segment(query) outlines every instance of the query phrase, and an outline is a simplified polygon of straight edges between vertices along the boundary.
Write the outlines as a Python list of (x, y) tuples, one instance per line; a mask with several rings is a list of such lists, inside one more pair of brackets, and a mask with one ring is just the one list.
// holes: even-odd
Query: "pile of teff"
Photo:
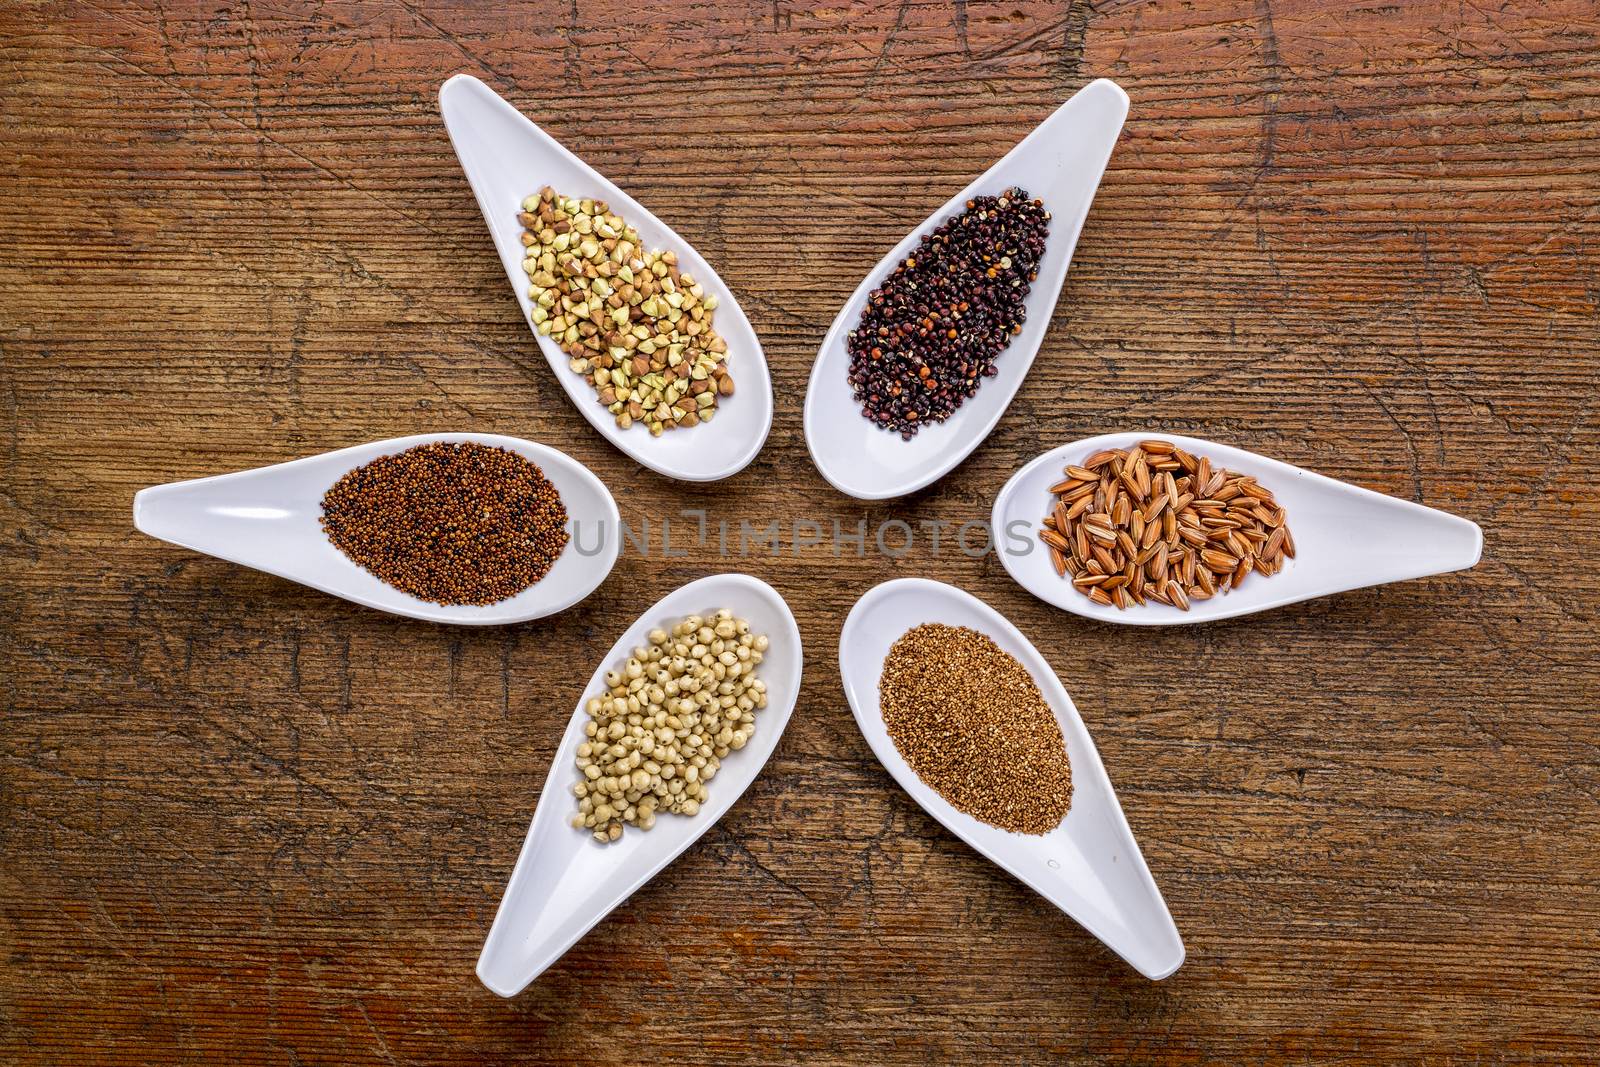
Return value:
[(883, 722), (900, 755), (917, 776), (955, 808), (984, 822), (1015, 833), (1040, 835), (1052, 831), (1066, 816), (1072, 801), (1071, 771), (1061, 726), (1027, 669), (988, 636), (971, 628), (928, 622), (906, 631), (889, 649), (878, 685)]
[(996, 361), (1026, 321), (1025, 302), (1044, 252), (1051, 214), (1019, 187), (998, 195), (968, 199), (965, 209), (923, 236), (914, 252), (899, 263), (867, 299), (856, 328), (848, 334), (849, 383), (866, 419), (909, 440), (924, 426), (946, 420), (977, 391), (983, 379), (997, 374)]

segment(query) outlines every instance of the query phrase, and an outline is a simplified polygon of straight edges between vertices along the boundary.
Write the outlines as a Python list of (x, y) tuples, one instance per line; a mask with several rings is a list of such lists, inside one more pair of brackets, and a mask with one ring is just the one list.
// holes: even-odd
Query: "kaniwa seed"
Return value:
[(420, 599), (444, 605), (486, 605), (509, 598), (544, 578), (568, 543), (567, 512), (557, 490), (537, 465), (511, 450), (469, 442), (433, 442), (379, 458), (345, 474), (323, 495), (321, 525), (327, 537), (346, 557), (391, 586)]

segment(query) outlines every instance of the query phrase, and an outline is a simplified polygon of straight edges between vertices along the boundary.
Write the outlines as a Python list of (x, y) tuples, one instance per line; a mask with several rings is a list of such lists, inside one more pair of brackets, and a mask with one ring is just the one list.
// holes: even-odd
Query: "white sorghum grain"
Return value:
[(768, 705), (765, 683), (754, 674), (768, 647), (767, 637), (751, 633), (748, 624), (725, 608), (707, 617), (691, 614), (668, 629), (651, 630), (647, 646), (634, 648), (625, 665), (606, 674), (607, 693), (588, 698), (585, 737), (576, 752), (578, 810), (571, 825), (590, 831), (598, 842), (619, 840), (625, 823), (648, 831), (660, 812), (694, 816), (708, 797), (706, 787), (730, 751), (745, 747), (755, 730), (755, 713)]

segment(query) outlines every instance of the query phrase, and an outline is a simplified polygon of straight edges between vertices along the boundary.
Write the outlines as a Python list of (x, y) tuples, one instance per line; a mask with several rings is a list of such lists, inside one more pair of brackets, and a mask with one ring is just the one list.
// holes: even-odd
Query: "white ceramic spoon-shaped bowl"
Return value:
[[(901, 241), (873, 268), (842, 308), (823, 342), (811, 373), (804, 408), (804, 433), (813, 461), (824, 478), (843, 493), (863, 500), (899, 497), (931, 484), (963, 461), (992, 431), (1026, 376), (1047, 330), (1083, 224), (1128, 111), (1128, 97), (1116, 83), (1101, 78), (1079, 91), (991, 168), (948, 201)], [(896, 432), (881, 429), (864, 417), (847, 380), (850, 364), (847, 341), (870, 294), (916, 246), (921, 236), (962, 210), (970, 197), (997, 194), (1016, 185), (1042, 200), (1052, 214), (1046, 248), (1026, 304), (1027, 318), (1022, 330), (996, 360), (997, 372), (945, 422), (926, 426), (907, 442)]]
[[(1091, 619), (1133, 625), (1175, 625), (1226, 619), (1348, 590), (1470, 568), (1479, 561), (1483, 535), (1477, 524), (1450, 514), (1344, 483), (1264, 456), (1209, 441), (1156, 431), (1115, 433), (1079, 440), (1050, 450), (1021, 468), (998, 493), (990, 518), (1004, 567), (1021, 586), (1050, 604)], [(1251, 575), (1234, 591), (1193, 602), (1187, 612), (1154, 601), (1124, 610), (1099, 604), (1080, 594), (1067, 578), (1057, 576), (1036, 531), (1054, 503), (1048, 487), (1062, 478), (1065, 464), (1076, 464), (1103, 448), (1128, 448), (1144, 439), (1168, 440), (1194, 455), (1209, 457), (1214, 467), (1253, 476), (1285, 508), (1297, 555), (1276, 576)]]
[[(860, 728), (880, 762), (914, 800), (961, 839), (1045, 897), (1148, 978), (1161, 979), (1175, 972), (1186, 957), (1182, 940), (1127, 823), (1092, 740), (1068, 694), (1044, 658), (1008, 620), (980, 600), (956, 588), (930, 580), (913, 578), (888, 581), (865, 593), (850, 612), (840, 636), (840, 667), (845, 691)], [(879, 684), (883, 663), (891, 645), (911, 627), (932, 622), (968, 627), (986, 634), (1027, 669), (1057, 717), (1065, 738), (1073, 782), (1073, 804), (1057, 829), (1038, 836), (1007, 832), (958, 811), (922, 781), (904, 761), (884, 726), (879, 701)]]
[(605, 200), (614, 212), (636, 228), (647, 248), (675, 251), (681, 268), (719, 299), (713, 325), (729, 346), (727, 366), (736, 386), (734, 395), (720, 402), (712, 422), (652, 437), (642, 424), (620, 430), (587, 381), (569, 368), (569, 358), (549, 339), (533, 333), (554, 375), (581, 414), (622, 452), (649, 468), (672, 479), (707, 482), (729, 477), (746, 467), (759, 452), (770, 430), (773, 410), (772, 386), (764, 353), (747, 317), (722, 279), (689, 244), (637, 202), (593, 169), (476, 78), (458, 74), (444, 83), (439, 94), (441, 113), (451, 140), (490, 231), (526, 323), (531, 309), (518, 214), (523, 200), (548, 185), (565, 195)]
[[(374, 442), (262, 468), (145, 488), (134, 496), (133, 525), (146, 534), (200, 552), (282, 577), (372, 608), (434, 622), (471, 625), (509, 624), (542, 617), (575, 605), (603, 582), (620, 552), (619, 512), (606, 486), (581, 463), (552, 448), (513, 437), (473, 433), (446, 433), (413, 436)], [(570, 541), (546, 576), (529, 588), (494, 605), (441, 607), (392, 588), (345, 556), (327, 538), (320, 526), (321, 502), (326, 491), (344, 474), (377, 458), (422, 444), (471, 441), (514, 451), (536, 464), (557, 490), (568, 512)]]
[[(590, 929), (711, 828), (753, 782), (776, 747), (792, 713), (800, 685), (803, 659), (799, 630), (785, 600), (767, 584), (746, 574), (730, 573), (706, 577), (683, 586), (654, 604), (620, 637), (584, 688), (554, 757), (522, 849), (478, 961), (477, 974), (486, 987), (505, 998), (517, 994), (557, 960)], [(664, 628), (690, 614), (707, 614), (725, 607), (748, 621), (753, 632), (768, 635), (770, 646), (756, 675), (767, 683), (769, 706), (756, 714), (756, 731), (749, 745), (727, 756), (709, 788), (710, 800), (692, 818), (663, 813), (649, 832), (627, 826), (620, 841), (603, 845), (569, 823), (578, 808), (571, 787), (579, 780), (574, 761), (588, 718), (584, 705), (589, 697), (604, 693), (604, 673), (623, 665), (635, 646), (646, 645), (650, 629)]]

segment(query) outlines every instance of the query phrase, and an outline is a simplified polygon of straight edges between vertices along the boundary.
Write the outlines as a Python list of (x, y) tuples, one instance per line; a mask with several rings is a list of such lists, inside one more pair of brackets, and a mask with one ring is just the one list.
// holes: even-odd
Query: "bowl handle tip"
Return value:
[(495, 970), (488, 961), (489, 949), (487, 944), (476, 965), (476, 974), (482, 984), (489, 990), (504, 999), (511, 999), (527, 987), (529, 981), (518, 982), (506, 975)]
[(1145, 977), (1153, 981), (1161, 981), (1170, 977), (1180, 969), (1186, 960), (1186, 949), (1180, 939), (1177, 944), (1175, 954), (1159, 961), (1153, 961), (1146, 965), (1138, 968)]
[(458, 73), (448, 78), (441, 84), (437, 95), (442, 110), (449, 98), (468, 91), (474, 87), (487, 89), (480, 79), (470, 74), (464, 73)]
[(1092, 90), (1098, 93), (1110, 93), (1120, 100), (1122, 107), (1126, 110), (1130, 103), (1130, 99), (1127, 93), (1118, 83), (1111, 79), (1101, 77), (1087, 84), (1080, 92), (1086, 92)]

